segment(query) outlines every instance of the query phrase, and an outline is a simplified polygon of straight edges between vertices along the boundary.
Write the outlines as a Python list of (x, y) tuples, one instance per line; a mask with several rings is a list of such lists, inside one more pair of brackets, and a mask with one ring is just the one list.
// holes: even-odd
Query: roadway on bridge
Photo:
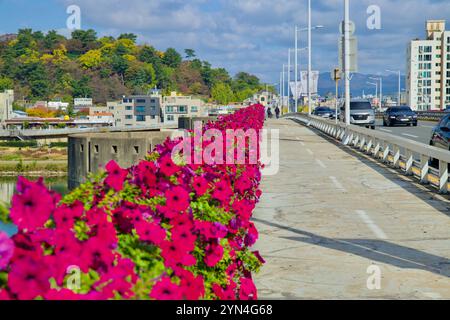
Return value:
[(404, 138), (408, 139), (427, 144), (428, 145), (430, 141), (432, 129), (437, 125), (437, 122), (419, 121), (419, 122), (417, 127), (413, 127), (402, 125), (397, 126), (393, 127), (384, 127), (381, 120), (378, 120), (376, 130), (380, 130), (380, 131), (388, 133)]
[[(450, 202), (446, 199), (387, 168), (382, 167), (370, 159), (336, 143), (303, 126), (287, 120), (270, 120), (266, 127), (270, 129), (280, 129), (280, 170), (277, 175), (262, 177), (263, 198), (255, 211), (254, 220), (260, 231), (260, 237), (257, 247), (267, 262), (255, 279), (261, 298), (290, 299), (450, 299)], [(369, 275), (376, 275), (378, 269), (381, 275), (379, 290), (376, 281)]]

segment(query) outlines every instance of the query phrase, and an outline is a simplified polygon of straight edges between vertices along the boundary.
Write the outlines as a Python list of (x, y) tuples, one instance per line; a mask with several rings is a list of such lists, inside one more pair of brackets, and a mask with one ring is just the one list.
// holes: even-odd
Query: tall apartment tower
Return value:
[(450, 106), (450, 31), (446, 31), (446, 24), (445, 20), (430, 20), (426, 22), (426, 40), (415, 39), (410, 42), (407, 49), (407, 68), (406, 91), (408, 98), (408, 102), (412, 109), (420, 111), (435, 110), (442, 110)]
[(5, 127), (5, 121), (12, 118), (13, 109), (14, 95), (14, 91), (12, 90), (7, 90), (3, 92), (0, 92), (0, 129), (4, 127)]

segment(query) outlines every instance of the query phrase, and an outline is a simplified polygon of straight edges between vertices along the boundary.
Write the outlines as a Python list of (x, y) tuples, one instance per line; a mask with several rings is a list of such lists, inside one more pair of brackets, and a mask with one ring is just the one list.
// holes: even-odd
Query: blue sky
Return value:
[[(287, 49), (293, 46), (293, 27), (296, 23), (301, 26), (306, 26), (306, 0), (103, 0), (0, 0), (0, 33), (14, 32), (18, 29), (27, 27), (44, 31), (55, 29), (66, 34), (67, 6), (75, 4), (81, 7), (83, 29), (94, 28), (101, 35), (118, 35), (125, 32), (133, 32), (137, 34), (141, 43), (149, 43), (162, 50), (172, 46), (181, 51), (186, 48), (194, 48), (201, 59), (209, 60), (215, 66), (225, 67), (233, 74), (239, 71), (246, 71), (257, 75), (267, 82), (277, 82), (282, 63), (287, 63)], [(418, 37), (424, 37), (424, 27), (426, 19), (450, 19), (450, 6), (447, 0), (351, 0), (351, 15), (356, 24), (359, 41), (359, 66), (362, 73), (380, 73), (387, 69), (404, 69), (406, 47), (409, 40)], [(343, 0), (313, 0), (313, 24), (325, 25), (324, 29), (314, 32), (314, 68), (323, 71), (330, 71), (337, 63), (338, 26), (343, 14)], [(366, 29), (367, 9), (369, 5), (378, 5), (381, 10), (382, 30)], [(302, 34), (301, 46), (306, 46), (306, 34)], [(306, 55), (299, 58), (304, 67)]]

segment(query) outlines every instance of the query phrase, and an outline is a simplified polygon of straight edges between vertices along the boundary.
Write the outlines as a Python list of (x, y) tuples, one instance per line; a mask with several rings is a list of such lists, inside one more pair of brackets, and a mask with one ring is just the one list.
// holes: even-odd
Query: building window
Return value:
[(80, 152), (83, 153), (84, 151), (84, 146), (82, 143), (80, 146)]
[(123, 98), (123, 103), (132, 103), (133, 101), (133, 99)]
[(124, 108), (128, 111), (132, 111), (133, 107), (131, 106), (127, 106)]
[(117, 154), (118, 152), (118, 147), (116, 146), (112, 146), (112, 152), (113, 154)]
[(139, 122), (144, 122), (145, 120), (145, 116), (143, 115), (137, 115), (136, 117), (136, 121)]
[(156, 99), (151, 99), (151, 103), (153, 104), (156, 103)]
[(193, 113), (197, 113), (198, 111), (198, 107), (196, 106), (192, 106), (191, 109), (192, 114)]
[(139, 146), (134, 146), (134, 152), (135, 154), (139, 154)]
[(145, 112), (145, 106), (137, 106), (136, 108), (136, 112), (140, 112), (141, 113)]
[(178, 112), (182, 113), (186, 113), (187, 111), (187, 107), (185, 106), (179, 106), (178, 108)]
[(99, 153), (99, 146), (98, 145), (94, 145), (94, 151), (95, 153)]
[(125, 119), (130, 120), (134, 119), (133, 118), (133, 116), (131, 115), (127, 115), (126, 114)]
[(176, 118), (172, 115), (168, 115), (166, 119), (168, 120), (166, 121), (174, 121), (175, 119)]
[(174, 107), (172, 106), (167, 106), (166, 108), (166, 112), (169, 113), (173, 113), (174, 111)]
[(146, 103), (146, 99), (137, 99), (136, 102), (139, 103)]

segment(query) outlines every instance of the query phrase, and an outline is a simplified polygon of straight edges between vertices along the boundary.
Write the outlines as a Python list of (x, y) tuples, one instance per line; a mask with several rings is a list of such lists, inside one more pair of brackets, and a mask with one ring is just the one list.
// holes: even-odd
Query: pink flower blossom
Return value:
[(208, 191), (209, 187), (208, 181), (203, 177), (194, 177), (192, 184), (193, 187), (197, 195), (198, 196), (202, 196)]
[(168, 190), (165, 195), (166, 195), (167, 207), (172, 210), (175, 211), (182, 212), (180, 211), (185, 211), (189, 206), (189, 204), (190, 198), (188, 193), (184, 188), (180, 187), (175, 187), (175, 188)]
[(4, 269), (5, 269), (13, 255), (14, 247), (14, 243), (4, 232), (0, 232), (0, 271)]
[(150, 294), (150, 297), (156, 300), (181, 300), (181, 297), (182, 298), (180, 289), (176, 284), (172, 283), (169, 277), (163, 277), (160, 281), (155, 284)]
[(55, 208), (55, 200), (51, 193), (43, 186), (39, 183), (32, 183), (21, 177), (17, 185), (26, 185), (26, 187), (19, 187), (20, 193), (13, 196), (10, 216), (13, 222), (18, 226), (19, 230), (33, 231), (43, 226), (49, 219)]
[(168, 155), (161, 158), (159, 162), (160, 170), (165, 176), (170, 177), (177, 173), (181, 170), (180, 167), (175, 164), (170, 156), (171, 155)]
[(213, 267), (217, 265), (217, 263), (221, 261), (223, 257), (224, 251), (223, 247), (217, 244), (210, 244), (210, 245), (206, 247), (205, 254), (206, 252), (205, 258), (205, 262), (208, 267)]
[(166, 231), (161, 227), (155, 223), (152, 222), (142, 221), (135, 225), (137, 233), (141, 241), (150, 242), (157, 245), (158, 245), (162, 244), (166, 237)]
[(116, 191), (120, 191), (123, 189), (123, 185), (128, 175), (128, 171), (124, 169), (121, 168), (116, 162), (112, 160), (106, 165), (107, 177), (105, 180), (105, 183)]

